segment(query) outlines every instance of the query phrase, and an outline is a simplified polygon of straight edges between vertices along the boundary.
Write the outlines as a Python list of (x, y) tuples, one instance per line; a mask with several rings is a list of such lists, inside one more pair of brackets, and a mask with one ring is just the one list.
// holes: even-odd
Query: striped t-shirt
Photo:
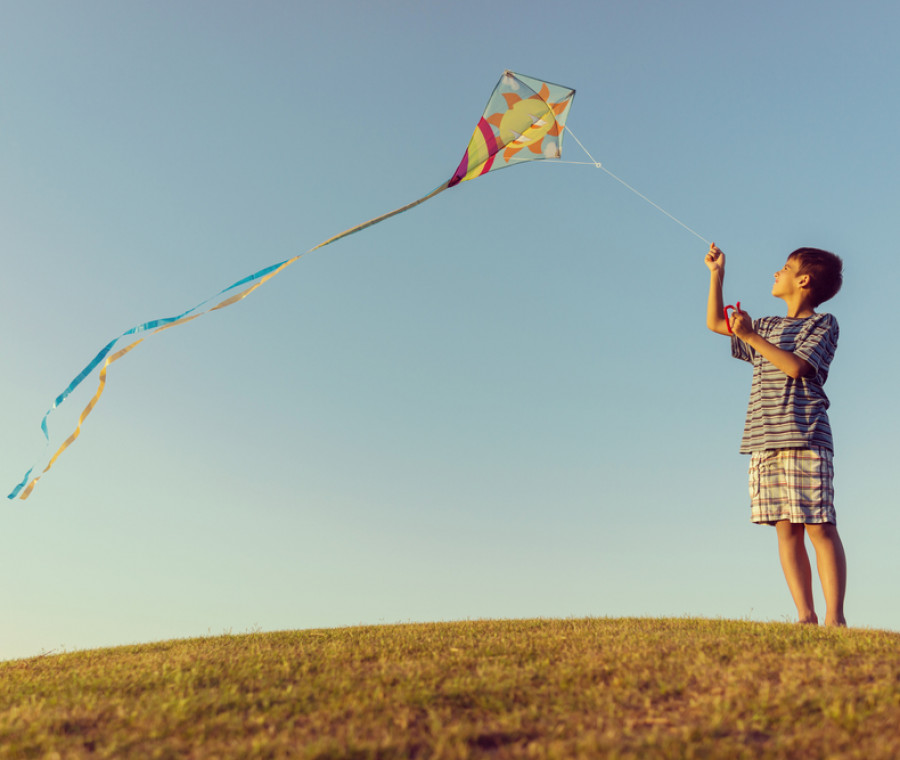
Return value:
[(753, 379), (740, 452), (746, 454), (760, 450), (821, 447), (833, 452), (832, 434), (827, 414), (829, 402), (823, 388), (836, 347), (839, 334), (838, 322), (831, 314), (816, 314), (807, 318), (764, 317), (753, 321), (754, 330), (775, 346), (793, 353), (810, 363), (815, 369), (814, 374), (796, 379), (791, 378), (735, 336), (732, 336), (732, 356), (753, 363)]

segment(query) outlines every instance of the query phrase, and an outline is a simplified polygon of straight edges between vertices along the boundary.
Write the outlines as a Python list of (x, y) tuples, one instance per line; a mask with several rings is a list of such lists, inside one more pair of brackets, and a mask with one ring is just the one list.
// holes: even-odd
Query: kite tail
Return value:
[[(111, 364), (125, 356), (146, 338), (141, 337), (114, 353), (109, 352), (124, 337), (146, 332), (152, 335), (191, 321), (207, 313), (226, 307), (243, 299), (263, 284), (300, 258), (303, 254), (265, 268), (232, 284), (215, 296), (177, 316), (147, 322), (130, 329), (106, 345), (57, 398), (42, 419), (41, 426), (45, 439), (49, 444), (48, 418), (98, 365), (103, 360), (97, 390), (81, 413), (75, 430), (61, 445), (38, 476), (31, 478), (34, 466), (27, 472), (22, 480), (6, 498), (26, 500), (42, 475), (47, 473), (59, 457), (79, 437), (83, 423), (99, 401), (105, 389), (107, 372)], [(250, 285), (246, 288), (206, 309), (201, 311), (202, 307), (211, 301), (243, 285)]]
[[(362, 223), (328, 239), (305, 252), (277, 264), (271, 265), (228, 286), (217, 294), (177, 316), (150, 321), (134, 327), (108, 343), (75, 378), (57, 398), (42, 419), (41, 428), (45, 439), (49, 444), (48, 418), (102, 361), (97, 390), (82, 412), (74, 431), (56, 451), (40, 474), (31, 478), (35, 465), (28, 470), (22, 480), (8, 495), (8, 499), (27, 499), (42, 476), (48, 472), (59, 457), (79, 436), (84, 422), (98, 402), (105, 389), (107, 373), (111, 364), (126, 355), (146, 338), (142, 337), (114, 353), (110, 353), (115, 345), (127, 336), (148, 332), (152, 335), (193, 320), (208, 313), (225, 308), (239, 302), (308, 253), (404, 212), (434, 197), (450, 186), (449, 182), (440, 186), (426, 196), (395, 210)], [(218, 298), (244, 285), (248, 286), (205, 309), (203, 307)]]
[(27, 499), (42, 476), (49, 471), (62, 452), (77, 439), (80, 434), (83, 423), (95, 406), (103, 392), (106, 382), (107, 370), (110, 364), (129, 352), (145, 339), (140, 338), (107, 358), (102, 367), (99, 374), (99, 387), (95, 394), (80, 415), (76, 428), (72, 434), (68, 437), (51, 458), (41, 474), (29, 480), (33, 468), (29, 470), (24, 479), (8, 497), (13, 499), (21, 491), (20, 499)]
[(308, 251), (307, 253), (314, 251), (338, 240), (363, 230), (389, 218), (409, 210), (422, 203), (429, 200), (450, 187), (449, 182), (441, 185), (430, 193), (415, 201), (395, 210), (374, 218), (349, 229), (324, 241)]

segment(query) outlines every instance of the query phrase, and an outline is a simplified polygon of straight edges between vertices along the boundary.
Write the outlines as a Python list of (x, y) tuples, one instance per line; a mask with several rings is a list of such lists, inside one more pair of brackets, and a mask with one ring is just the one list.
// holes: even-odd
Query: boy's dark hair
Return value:
[(809, 274), (813, 305), (817, 306), (835, 296), (842, 286), (842, 271), (843, 263), (840, 257), (832, 253), (821, 249), (804, 247), (795, 250), (788, 256), (798, 261), (798, 274)]

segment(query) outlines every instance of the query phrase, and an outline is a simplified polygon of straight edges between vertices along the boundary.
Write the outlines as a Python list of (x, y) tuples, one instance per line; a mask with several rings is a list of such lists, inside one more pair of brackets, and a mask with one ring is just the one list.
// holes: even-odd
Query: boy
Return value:
[(832, 315), (816, 313), (814, 309), (837, 293), (842, 283), (842, 260), (830, 252), (804, 247), (790, 254), (783, 269), (776, 273), (772, 294), (786, 302), (787, 316), (752, 320), (747, 312), (735, 309), (729, 322), (723, 311), (722, 285), (724, 280), (725, 255), (713, 242), (704, 260), (711, 273), (706, 326), (716, 333), (732, 336), (732, 355), (754, 365), (751, 393), (740, 452), (750, 455), (750, 487), (753, 523), (775, 525), (782, 568), (801, 623), (818, 624), (812, 592), (812, 574), (804, 538), (808, 534), (816, 553), (817, 567), (826, 603), (825, 625), (846, 626), (843, 607), (846, 585), (846, 558), (837, 529), (833, 498), (833, 445), (827, 411), (829, 403), (823, 389), (839, 335), (838, 323)]

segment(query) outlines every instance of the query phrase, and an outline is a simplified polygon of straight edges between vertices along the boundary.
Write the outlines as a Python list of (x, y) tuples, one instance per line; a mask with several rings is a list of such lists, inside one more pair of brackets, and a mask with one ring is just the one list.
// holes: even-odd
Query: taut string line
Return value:
[(617, 181), (636, 195), (705, 243), (710, 246), (712, 242), (708, 240), (632, 186), (610, 171), (598, 161), (596, 161), (592, 155), (567, 125), (565, 130), (576, 142), (590, 159), (590, 163), (585, 162), (563, 161), (556, 161), (556, 163), (563, 163), (583, 165), (592, 165), (603, 171), (609, 176)]

